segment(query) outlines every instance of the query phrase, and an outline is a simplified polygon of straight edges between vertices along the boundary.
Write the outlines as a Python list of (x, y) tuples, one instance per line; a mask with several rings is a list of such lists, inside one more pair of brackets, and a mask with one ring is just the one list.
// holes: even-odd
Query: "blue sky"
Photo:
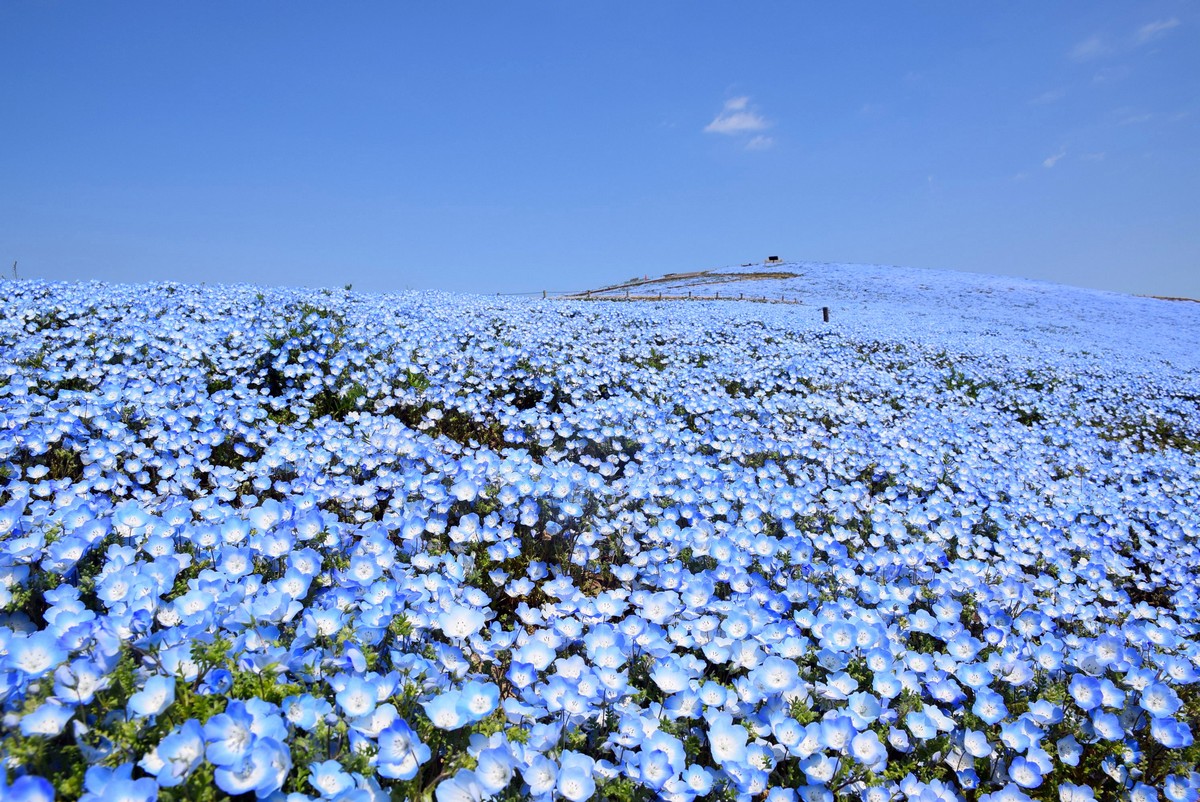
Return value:
[(0, 257), (26, 277), (128, 281), (168, 280), (331, 286), (377, 291), (423, 288), (488, 292), (579, 289), (640, 275), (741, 263), (766, 257), (901, 264), (1016, 275), (1127, 292), (1200, 297), (1200, 7), (1190, 2), (937, 3), (491, 2), (418, 3), (216, 2), (11, 2), (0, 4)]

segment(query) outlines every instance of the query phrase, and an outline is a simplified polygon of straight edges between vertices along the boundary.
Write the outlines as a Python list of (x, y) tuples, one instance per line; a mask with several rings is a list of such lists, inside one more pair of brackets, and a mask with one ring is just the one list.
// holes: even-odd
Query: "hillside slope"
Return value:
[[(257, 798), (310, 800), (313, 787), (341, 787), (321, 799), (616, 800), (867, 802), (1197, 801), (1200, 779), (1200, 419), (1200, 373), (1194, 369), (1197, 307), (987, 277), (870, 267), (794, 265), (795, 276), (761, 280), (763, 291), (796, 293), (804, 303), (616, 302), (222, 286), (0, 283), (0, 754), (8, 755), (0, 799), (79, 799), (86, 787), (166, 802)], [(728, 291), (755, 281), (735, 272), (687, 278), (713, 281)]]
[(1149, 359), (1190, 370), (1200, 369), (1200, 304), (1133, 296), (1012, 277), (881, 265), (787, 262), (727, 267), (644, 280), (591, 291), (590, 298), (645, 295), (686, 296), (689, 291), (698, 296), (789, 298), (808, 306), (831, 308), (831, 323), (856, 334), (946, 339), (956, 347), (983, 352), (1071, 353), (1136, 366)]

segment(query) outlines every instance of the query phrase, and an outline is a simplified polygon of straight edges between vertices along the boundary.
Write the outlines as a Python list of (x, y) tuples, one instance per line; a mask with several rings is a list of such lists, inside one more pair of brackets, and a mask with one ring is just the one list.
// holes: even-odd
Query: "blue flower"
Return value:
[(147, 679), (142, 690), (131, 695), (128, 701), (127, 708), (131, 714), (142, 717), (157, 716), (167, 709), (175, 700), (175, 678), (166, 676), (156, 675)]
[(421, 704), (430, 721), (435, 727), (445, 730), (455, 730), (467, 724), (469, 720), (467, 709), (463, 702), (462, 693), (457, 690), (449, 690)]
[(710, 751), (712, 758), (718, 765), (723, 766), (728, 763), (738, 763), (745, 759), (748, 734), (743, 726), (733, 722), (731, 713), (722, 713), (715, 716), (709, 721), (708, 736)]
[(162, 787), (174, 787), (182, 783), (203, 761), (205, 753), (204, 733), (202, 725), (196, 719), (190, 719), (162, 739), (157, 748), (158, 757), (163, 762), (156, 774), (157, 783)]
[(1081, 674), (1076, 674), (1072, 679), (1068, 687), (1069, 692), (1077, 705), (1085, 711), (1090, 711), (1101, 704), (1102, 696), (1100, 682), (1095, 678)]
[(61, 646), (53, 632), (40, 631), (29, 635), (14, 635), (8, 645), (7, 663), (9, 667), (20, 671), (31, 678), (40, 678), (66, 659), (67, 651)]
[(20, 721), (20, 731), (25, 735), (35, 735), (49, 738), (62, 732), (66, 724), (74, 715), (74, 708), (62, 704), (54, 698), (50, 698), (31, 712), (23, 716)]
[(204, 725), (204, 735), (206, 742), (206, 758), (217, 767), (231, 767), (242, 763), (252, 750), (256, 736), (253, 731), (254, 719), (242, 701), (234, 700), (228, 704), (225, 711), (210, 718)]
[(435, 789), (435, 797), (438, 802), (481, 802), (489, 796), (471, 770), (461, 769), (454, 776), (439, 783)]
[(522, 772), (522, 778), (529, 787), (530, 797), (541, 797), (550, 794), (556, 786), (558, 770), (557, 766), (553, 761), (541, 754), (535, 754), (527, 766)]
[(403, 719), (397, 718), (378, 735), (378, 750), (374, 759), (382, 776), (394, 779), (407, 780), (415, 776), (420, 767), (430, 759), (431, 751)]
[(495, 710), (499, 701), (499, 688), (493, 683), (482, 683), (472, 680), (464, 684), (461, 690), (460, 703), (464, 712), (472, 722), (480, 721)]
[(595, 761), (588, 756), (568, 750), (563, 752), (560, 758), (560, 768), (558, 774), (556, 787), (559, 793), (570, 802), (582, 802), (590, 798), (595, 793), (595, 784), (593, 776)]
[(1023, 788), (1035, 788), (1040, 786), (1043, 780), (1041, 768), (1033, 762), (1018, 755), (1011, 760), (1008, 769), (1009, 778)]
[(28, 775), (17, 778), (10, 786), (5, 784), (4, 777), (0, 775), (0, 797), (13, 802), (52, 802), (55, 798), (55, 790), (49, 781), (39, 776)]
[(867, 730), (856, 734), (850, 742), (850, 752), (854, 759), (872, 772), (880, 773), (885, 769), (887, 758), (887, 749), (880, 741), (877, 734), (873, 731)]
[(325, 760), (327, 761), (312, 764), (309, 768), (310, 772), (308, 782), (323, 798), (333, 799), (353, 788), (355, 784), (354, 778), (335, 760)]
[(993, 725), (1007, 716), (1008, 711), (1003, 698), (1000, 694), (988, 689), (981, 689), (976, 692), (976, 700), (972, 708), (972, 712), (987, 724)]
[(1182, 702), (1174, 690), (1167, 685), (1162, 683), (1154, 682), (1143, 688), (1139, 702), (1139, 706), (1155, 718), (1173, 716), (1182, 707)]
[(375, 686), (364, 678), (357, 676), (352, 676), (345, 679), (343, 689), (338, 691), (335, 698), (339, 706), (349, 717), (356, 718), (370, 715), (374, 710), (378, 702), (378, 694)]
[(253, 791), (260, 800), (281, 789), (292, 766), (290, 752), (284, 744), (273, 738), (259, 738), (254, 741), (253, 747), (239, 762), (219, 766), (215, 769), (214, 778), (217, 786), (227, 793), (235, 795)]
[(504, 749), (498, 748), (484, 749), (479, 755), (474, 772), (476, 780), (488, 795), (493, 795), (498, 793), (508, 786), (513, 777), (513, 764), (511, 756)]

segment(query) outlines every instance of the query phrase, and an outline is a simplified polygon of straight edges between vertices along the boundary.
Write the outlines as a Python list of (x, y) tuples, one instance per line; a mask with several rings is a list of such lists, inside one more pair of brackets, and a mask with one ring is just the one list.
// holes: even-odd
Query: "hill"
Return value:
[(183, 285), (0, 283), (0, 749), (7, 758), (0, 798), (273, 799), (470, 799), (770, 800), (914, 802), (1196, 798), (1200, 760), (1200, 388), (1197, 306), (971, 275), (872, 267), (795, 264), (770, 270), (795, 276), (753, 279), (735, 270), (666, 279), (666, 285), (794, 293), (802, 303), (584, 301)]
[(659, 293), (680, 298), (691, 293), (698, 297), (789, 299), (817, 309), (830, 307), (832, 320), (846, 329), (868, 337), (882, 332), (924, 338), (946, 338), (953, 346), (1019, 352), (1087, 353), (1098, 358), (1140, 363), (1149, 358), (1192, 370), (1200, 368), (1200, 307), (1173, 299), (1140, 297), (1019, 278), (895, 266), (806, 262), (774, 262), (712, 269), (632, 281), (571, 296), (620, 299), (629, 294), (651, 299)]

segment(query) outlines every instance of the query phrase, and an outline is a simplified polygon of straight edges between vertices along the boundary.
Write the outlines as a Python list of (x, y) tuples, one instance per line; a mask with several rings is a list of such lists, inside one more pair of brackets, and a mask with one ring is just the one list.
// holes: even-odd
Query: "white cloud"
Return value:
[(1054, 167), (1062, 158), (1066, 156), (1066, 150), (1062, 149), (1058, 153), (1046, 158), (1043, 162), (1043, 167), (1050, 169)]
[(704, 132), (728, 135), (738, 135), (763, 130), (768, 127), (768, 122), (760, 114), (749, 108), (749, 97), (742, 96), (733, 98), (725, 102), (723, 110), (704, 128)]
[(1136, 34), (1136, 44), (1143, 45), (1157, 38), (1166, 32), (1180, 25), (1180, 20), (1177, 18), (1171, 18), (1151, 22), (1141, 27)]
[(1130, 72), (1129, 66), (1119, 65), (1118, 66), (1110, 67), (1099, 70), (1093, 77), (1093, 83), (1098, 84), (1109, 83), (1122, 80), (1128, 76)]
[(765, 150), (771, 148), (775, 140), (771, 137), (763, 135), (756, 135), (747, 142), (745, 146), (746, 150)]
[(1080, 61), (1086, 61), (1101, 57), (1110, 53), (1111, 49), (1104, 39), (1097, 34), (1076, 44), (1068, 54), (1073, 60)]
[(1031, 100), (1030, 103), (1036, 105), (1045, 105), (1053, 103), (1061, 99), (1066, 95), (1066, 91), (1062, 89), (1057, 89), (1044, 92)]
[(1154, 115), (1149, 113), (1128, 111), (1123, 111), (1118, 121), (1117, 125), (1137, 125), (1149, 122), (1154, 119)]

